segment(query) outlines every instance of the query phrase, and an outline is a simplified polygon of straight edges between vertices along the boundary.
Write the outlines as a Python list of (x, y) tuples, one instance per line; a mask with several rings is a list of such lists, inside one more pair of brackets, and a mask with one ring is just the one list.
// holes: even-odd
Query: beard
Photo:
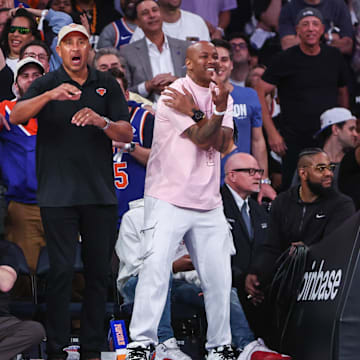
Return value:
[(313, 182), (308, 179), (307, 178), (306, 182), (311, 192), (315, 195), (323, 197), (328, 195), (333, 189), (333, 182), (332, 185), (329, 187), (323, 187), (321, 183), (317, 183)]

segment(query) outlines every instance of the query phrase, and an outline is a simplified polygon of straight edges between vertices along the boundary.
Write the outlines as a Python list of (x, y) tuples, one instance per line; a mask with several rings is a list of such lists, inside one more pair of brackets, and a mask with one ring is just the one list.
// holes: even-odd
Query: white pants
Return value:
[(158, 326), (166, 300), (172, 263), (177, 249), (180, 243), (184, 239), (195, 268), (198, 272), (201, 281), (205, 304), (208, 325), (206, 349), (231, 343), (230, 316), (231, 268), (230, 256), (234, 251), (231, 233), (222, 208), (205, 211), (181, 208), (160, 200), (145, 196), (144, 233), (144, 245), (148, 255), (145, 259), (139, 274), (139, 279), (136, 290), (134, 306), (130, 328), (130, 335), (133, 341), (142, 342), (146, 345), (158, 343), (157, 332)]

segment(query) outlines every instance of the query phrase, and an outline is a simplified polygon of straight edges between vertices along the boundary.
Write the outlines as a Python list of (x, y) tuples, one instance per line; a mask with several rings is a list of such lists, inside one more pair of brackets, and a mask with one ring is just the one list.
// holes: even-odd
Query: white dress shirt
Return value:
[[(173, 23), (163, 22), (162, 28), (163, 32), (170, 37), (182, 40), (199, 41), (199, 40), (210, 41), (210, 36), (208, 28), (204, 20), (198, 15), (184, 10), (180, 10), (181, 14), (180, 19)], [(130, 43), (132, 43), (143, 38), (144, 37), (144, 33), (140, 27), (137, 27), (133, 34), (131, 38)]]
[(235, 201), (238, 207), (240, 212), (241, 212), (242, 207), (245, 201), (246, 205), (246, 210), (250, 218), (250, 210), (248, 202), (248, 197), (245, 198), (247, 199), (244, 199), (234, 190), (227, 184), (226, 185), (232, 194)]
[[(172, 61), (170, 49), (168, 41), (166, 36), (164, 36), (164, 42), (162, 47), (162, 51), (160, 52), (157, 46), (146, 37), (145, 38), (148, 50), (153, 77), (159, 74), (166, 73), (170, 73), (173, 75), (175, 75), (173, 62)], [(146, 97), (150, 94), (146, 91), (145, 82), (138, 85), (138, 93), (142, 96)], [(156, 94), (155, 97), (155, 101), (157, 101), (160, 95)]]

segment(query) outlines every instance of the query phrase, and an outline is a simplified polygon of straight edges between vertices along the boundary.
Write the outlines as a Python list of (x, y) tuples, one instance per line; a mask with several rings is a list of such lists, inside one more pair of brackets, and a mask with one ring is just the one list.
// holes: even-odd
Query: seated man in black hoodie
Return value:
[(257, 303), (262, 302), (264, 295), (262, 291), (263, 286), (270, 282), (276, 269), (276, 261), (281, 254), (292, 245), (301, 243), (307, 245), (315, 244), (331, 233), (355, 212), (353, 201), (349, 197), (337, 192), (332, 188), (334, 165), (330, 163), (328, 155), (321, 148), (307, 148), (300, 153), (297, 167), (301, 185), (292, 188), (280, 194), (272, 204), (269, 223), (269, 236), (257, 253), (245, 282), (245, 286), (251, 300)]

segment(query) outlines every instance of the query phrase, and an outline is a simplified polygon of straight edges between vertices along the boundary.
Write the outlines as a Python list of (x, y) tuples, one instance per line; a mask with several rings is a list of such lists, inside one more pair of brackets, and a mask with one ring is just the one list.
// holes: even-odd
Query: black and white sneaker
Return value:
[(231, 345), (222, 345), (224, 346), (219, 346), (215, 348), (210, 349), (208, 352), (207, 360), (235, 360), (236, 357)]
[(140, 342), (132, 342), (127, 345), (126, 353), (126, 357), (125, 360), (150, 360), (150, 355), (151, 349), (150, 351), (150, 346), (147, 347), (147, 346)]

